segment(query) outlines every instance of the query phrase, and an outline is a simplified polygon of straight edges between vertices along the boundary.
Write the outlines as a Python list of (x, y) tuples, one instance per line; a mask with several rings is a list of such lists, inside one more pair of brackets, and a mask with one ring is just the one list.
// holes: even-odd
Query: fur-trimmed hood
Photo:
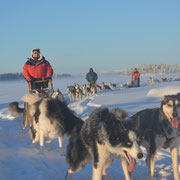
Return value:
[[(40, 56), (38, 59), (38, 61), (42, 60), (43, 58), (42, 54), (40, 53), (39, 52)], [(31, 53), (30, 58), (33, 60), (35, 60), (33, 56), (33, 53)]]

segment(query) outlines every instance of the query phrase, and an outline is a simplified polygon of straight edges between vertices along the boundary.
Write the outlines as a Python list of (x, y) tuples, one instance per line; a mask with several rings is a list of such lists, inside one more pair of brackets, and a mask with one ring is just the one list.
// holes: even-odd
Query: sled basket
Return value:
[[(49, 88), (42, 88), (43, 91), (51, 91), (52, 93), (53, 89), (53, 83), (51, 79), (49, 80), (42, 80), (34, 81), (34, 83), (38, 83), (47, 82), (49, 83)], [(29, 93), (35, 93), (36, 91), (36, 89), (32, 89), (32, 85), (31, 82), (28, 82)]]

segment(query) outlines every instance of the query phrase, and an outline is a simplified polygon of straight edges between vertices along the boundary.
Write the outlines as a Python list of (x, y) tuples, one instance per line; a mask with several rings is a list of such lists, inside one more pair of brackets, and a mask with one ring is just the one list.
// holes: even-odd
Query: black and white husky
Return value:
[(80, 124), (84, 122), (81, 119), (74, 115), (74, 113), (69, 109), (67, 105), (58, 99), (47, 98), (45, 99), (37, 99), (40, 97), (31, 94), (27, 94), (22, 98), (24, 102), (28, 103), (30, 107), (30, 111), (32, 118), (33, 116), (32, 123), (32, 127), (31, 131), (33, 132), (32, 135), (32, 141), (33, 143), (40, 142), (40, 147), (44, 147), (44, 142), (46, 139), (46, 143), (50, 143), (53, 139), (58, 138), (59, 143), (59, 147), (60, 147), (62, 151), (61, 151), (63, 154), (62, 143), (63, 137), (66, 133), (66, 135), (70, 135), (74, 127), (75, 126), (80, 123)]
[(44, 142), (49, 143), (54, 139), (58, 138), (59, 144), (59, 146), (61, 150), (61, 154), (63, 154), (62, 142), (63, 140), (64, 135), (70, 135), (75, 125), (79, 123), (84, 123), (81, 119), (74, 115), (74, 114), (68, 107), (65, 103), (58, 99), (48, 98), (41, 98), (37, 95), (32, 94), (28, 94), (23, 97), (22, 98), (23, 101), (28, 104), (28, 115), (31, 119), (30, 134), (32, 139), (32, 143), (40, 142), (40, 148), (44, 147)]
[[(26, 128), (29, 124), (30, 129), (32, 125), (32, 117), (29, 110), (30, 110), (30, 108), (28, 104), (29, 103), (25, 103), (23, 108), (20, 108), (18, 102), (13, 102), (9, 104), (9, 108), (11, 112), (15, 115), (18, 115), (23, 114), (23, 130), (24, 132)], [(34, 94), (40, 97), (41, 98), (49, 98), (49, 97), (53, 99), (58, 99), (63, 102), (65, 102), (65, 100), (62, 93), (61, 93), (59, 89), (58, 88), (55, 92), (54, 89), (51, 95), (50, 95), (46, 92), (42, 90), (36, 90), (35, 89)]]
[(154, 175), (155, 160), (155, 156), (157, 152), (160, 148), (170, 148), (171, 155), (173, 164), (174, 178), (176, 180), (180, 180), (178, 162), (178, 148), (180, 144), (180, 124), (179, 126), (180, 120), (180, 93), (176, 94), (178, 95), (172, 95), (164, 96), (164, 97), (161, 103), (161, 108), (146, 109), (136, 113), (129, 118), (134, 121), (134, 122), (139, 121), (138, 133), (140, 138), (141, 138), (141, 145), (145, 147), (147, 151), (147, 161), (148, 167), (149, 179), (153, 179)]
[(67, 147), (66, 158), (69, 167), (66, 179), (70, 180), (72, 176), (72, 173), (80, 171), (88, 162), (93, 161), (93, 171), (92, 180), (101, 180), (103, 175), (106, 179), (110, 179), (107, 174), (106, 170), (112, 163), (114, 158), (120, 157), (126, 180), (130, 180), (131, 176), (129, 172), (133, 171), (136, 166), (136, 162), (135, 159), (139, 159), (143, 157), (141, 150), (137, 142), (137, 139), (135, 131), (128, 130), (136, 125), (130, 121), (124, 119), (128, 118), (127, 113), (122, 110), (117, 108), (110, 110), (107, 108), (98, 108), (90, 114), (89, 118), (83, 123), (81, 125), (74, 128), (70, 137), (69, 143)]

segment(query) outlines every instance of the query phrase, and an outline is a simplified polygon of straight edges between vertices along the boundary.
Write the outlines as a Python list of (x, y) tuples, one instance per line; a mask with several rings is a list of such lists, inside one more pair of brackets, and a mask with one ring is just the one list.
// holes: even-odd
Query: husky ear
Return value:
[(121, 132), (122, 126), (121, 128), (120, 122), (116, 121), (118, 122), (114, 123), (113, 128), (112, 128), (110, 133), (109, 140), (112, 146), (117, 146), (115, 145), (119, 144), (121, 136)]
[(140, 118), (138, 117), (136, 122), (135, 120), (134, 126), (133, 126), (135, 130), (139, 130), (140, 126)]
[(166, 95), (165, 95), (162, 100), (162, 104), (166, 104), (168, 101), (168, 97), (170, 96)]
[(162, 101), (166, 101), (166, 96), (163, 96)]
[(180, 98), (180, 93), (177, 93), (177, 96), (179, 100)]
[(35, 94), (39, 95), (39, 91), (38, 90), (34, 90)]

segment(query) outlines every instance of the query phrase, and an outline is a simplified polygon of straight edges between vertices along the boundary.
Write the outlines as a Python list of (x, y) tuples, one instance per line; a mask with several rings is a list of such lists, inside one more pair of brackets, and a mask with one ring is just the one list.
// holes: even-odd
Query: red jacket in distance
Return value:
[(140, 73), (137, 71), (135, 71), (132, 75), (132, 81), (137, 80), (138, 80), (139, 76), (140, 78)]
[(42, 56), (41, 60), (33, 60), (32, 58), (28, 59), (28, 60), (25, 64), (23, 68), (23, 74), (24, 78), (28, 81), (39, 80), (43, 80), (49, 78), (51, 78), (53, 74), (53, 70), (49, 62)]

